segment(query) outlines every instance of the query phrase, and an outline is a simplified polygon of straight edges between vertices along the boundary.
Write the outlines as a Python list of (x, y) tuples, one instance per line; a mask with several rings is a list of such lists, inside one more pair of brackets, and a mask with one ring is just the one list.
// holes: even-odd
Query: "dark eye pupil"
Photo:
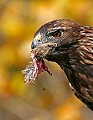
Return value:
[(61, 32), (59, 31), (54, 31), (56, 32), (52, 32), (52, 36), (56, 38), (60, 37), (61, 36)]

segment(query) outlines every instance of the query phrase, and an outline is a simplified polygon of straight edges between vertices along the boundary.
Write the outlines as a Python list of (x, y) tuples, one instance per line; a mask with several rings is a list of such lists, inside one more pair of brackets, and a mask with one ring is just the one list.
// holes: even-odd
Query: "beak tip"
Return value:
[(33, 50), (35, 47), (34, 42), (32, 42), (31, 47)]

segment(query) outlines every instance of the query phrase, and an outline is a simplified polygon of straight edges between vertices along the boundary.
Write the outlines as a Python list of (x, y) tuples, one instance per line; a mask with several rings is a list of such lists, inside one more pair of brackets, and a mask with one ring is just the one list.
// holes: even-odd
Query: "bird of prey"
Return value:
[[(44, 70), (49, 72), (49, 74), (51, 74), (48, 69), (44, 62), (43, 58), (47, 59), (48, 61), (52, 61), (57, 63), (62, 69), (65, 73), (72, 88), (75, 95), (92, 110), (93, 110), (93, 27), (85, 26), (83, 26), (77, 23), (67, 19), (57, 19), (59, 20), (54, 20), (43, 25), (39, 28), (35, 34), (34, 39), (31, 46), (32, 48), (32, 56), (34, 63), (33, 65), (32, 63), (32, 69), (31, 67), (27, 66), (25, 70), (23, 72), (25, 75), (26, 81), (31, 80), (31, 74), (35, 76), (36, 79), (37, 74), (43, 71)], [(38, 72), (38, 73), (35, 71), (39, 70)], [(40, 69), (42, 70), (40, 72), (39, 68)], [(37, 69), (34, 68), (37, 67)]]

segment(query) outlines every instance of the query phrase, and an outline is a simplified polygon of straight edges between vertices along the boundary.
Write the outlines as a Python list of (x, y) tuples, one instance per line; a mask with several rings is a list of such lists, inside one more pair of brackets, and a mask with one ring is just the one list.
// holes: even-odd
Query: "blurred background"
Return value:
[(30, 50), (31, 42), (33, 38), (35, 31), (43, 24), (52, 20), (62, 18), (66, 18), (77, 22), (83, 25), (88, 25), (93, 26), (93, 0), (76, 0), (78, 1), (72, 0), (30, 0), (0, 0), (0, 120), (93, 120), (93, 112), (90, 110), (74, 96), (70, 88), (66, 77), (60, 67), (55, 63), (45, 61), (53, 75), (52, 77), (45, 72), (38, 77), (36, 84), (30, 84), (30, 86), (26, 86), (24, 83), (24, 75), (21, 74), (21, 72), (30, 61)]

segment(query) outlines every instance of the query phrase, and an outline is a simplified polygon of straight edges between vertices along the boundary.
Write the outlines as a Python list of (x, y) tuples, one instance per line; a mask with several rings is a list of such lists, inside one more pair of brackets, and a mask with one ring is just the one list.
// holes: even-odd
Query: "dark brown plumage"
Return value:
[(64, 71), (71, 85), (76, 96), (82, 101), (92, 110), (93, 110), (93, 28), (88, 26), (82, 26), (72, 21), (65, 19), (58, 19), (60, 20), (55, 20), (45, 24), (46, 25), (41, 26), (41, 27), (36, 33), (34, 39), (32, 43), (32, 49), (34, 49), (36, 47), (41, 46), (45, 43), (56, 43), (57, 45), (55, 48), (51, 49), (45, 54), (42, 57), (46, 58), (47, 60), (56, 62)]

